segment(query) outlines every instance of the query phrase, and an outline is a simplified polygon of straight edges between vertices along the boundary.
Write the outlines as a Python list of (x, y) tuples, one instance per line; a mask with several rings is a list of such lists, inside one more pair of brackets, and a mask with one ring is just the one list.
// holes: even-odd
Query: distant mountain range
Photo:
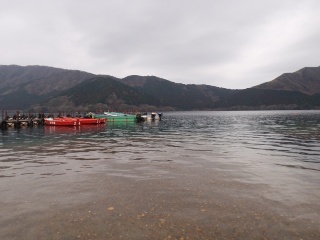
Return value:
[(243, 90), (233, 90), (206, 85), (186, 84), (181, 84), (153, 76), (129, 76), (122, 79), (107, 75), (97, 75), (81, 71), (64, 69), (42, 66), (28, 66), (24, 67), (15, 65), (0, 65), (0, 110), (18, 110), (38, 112), (59, 111), (84, 111), (113, 110), (124, 111), (128, 110), (141, 111), (147, 111), (156, 110), (160, 111), (179, 110), (229, 110), (284, 109), (320, 109), (320, 67), (307, 67), (293, 73), (286, 73), (269, 82)]
[(300, 92), (305, 93), (309, 95), (318, 94), (320, 93), (320, 67), (307, 67), (293, 73), (287, 73), (283, 74), (272, 81), (255, 86), (254, 88), (264, 89), (277, 90), (284, 90)]

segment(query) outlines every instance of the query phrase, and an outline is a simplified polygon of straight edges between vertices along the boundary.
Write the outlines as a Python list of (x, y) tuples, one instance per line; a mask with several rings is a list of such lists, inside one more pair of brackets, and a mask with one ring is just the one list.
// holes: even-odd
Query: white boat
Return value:
[(160, 113), (153, 112), (149, 114), (147, 113), (142, 114), (141, 117), (144, 121), (150, 121), (161, 120), (161, 119), (163, 115), (164, 114)]

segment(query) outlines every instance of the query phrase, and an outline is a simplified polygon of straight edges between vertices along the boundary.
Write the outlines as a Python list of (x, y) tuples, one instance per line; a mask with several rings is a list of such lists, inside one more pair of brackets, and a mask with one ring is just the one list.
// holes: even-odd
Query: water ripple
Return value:
[(200, 161), (236, 161), (254, 165), (261, 162), (278, 166), (314, 171), (320, 169), (320, 111), (283, 112), (268, 111), (263, 112), (177, 112), (167, 113), (163, 121), (154, 123), (130, 124), (113, 124), (104, 126), (84, 128), (77, 128), (39, 127), (32, 129), (12, 129), (3, 132), (1, 139), (0, 160), (1, 177), (15, 177), (14, 171), (29, 169), (29, 173), (17, 172), (22, 176), (34, 174), (38, 176), (54, 176), (76, 172), (100, 170), (109, 161), (116, 161), (120, 163), (131, 162), (167, 162)]

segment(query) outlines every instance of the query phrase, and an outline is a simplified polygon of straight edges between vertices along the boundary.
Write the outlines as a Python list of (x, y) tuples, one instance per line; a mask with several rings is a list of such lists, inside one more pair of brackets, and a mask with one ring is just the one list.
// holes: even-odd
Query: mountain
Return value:
[(62, 91), (70, 88), (95, 75), (77, 70), (69, 70), (43, 66), (29, 66), (25, 67), (14, 65), (0, 65), (0, 104), (2, 108), (9, 109), (25, 109), (50, 97)]
[[(179, 84), (153, 76), (131, 76), (121, 79), (109, 76), (98, 76), (93, 74), (75, 70), (70, 70), (41, 66), (28, 66), (24, 67), (13, 65), (7, 66), (0, 66), (0, 106), (4, 109), (43, 109), (48, 111), (60, 109), (68, 110), (76, 108), (88, 109), (89, 107), (96, 108), (109, 108), (114, 109), (137, 108), (148, 110), (152, 109), (175, 110), (181, 110), (212, 109), (216, 107), (221, 96), (234, 91), (205, 85), (191, 85)], [(100, 77), (104, 77), (103, 81)]]
[(304, 109), (312, 109), (317, 107), (315, 106), (320, 106), (320, 94), (310, 95), (300, 92), (291, 91), (285, 90), (277, 90), (263, 89), (249, 88), (251, 89), (237, 90), (230, 95), (222, 98), (220, 103), (220, 107), (225, 109), (236, 110), (263, 110)]
[(310, 95), (316, 94), (320, 94), (320, 67), (306, 67), (300, 70), (293, 73), (286, 73), (269, 82), (264, 83), (252, 88), (262, 89), (277, 90), (286, 90), (290, 91), (301, 92)]
[(78, 84), (87, 79), (96, 76), (93, 74), (76, 70), (69, 70), (57, 68), (42, 66), (29, 66), (25, 67), (14, 65), (10, 65), (6, 66), (2, 65), (0, 68), (0, 92), (2, 95), (14, 93), (18, 91), (24, 90), (30, 94), (40, 95), (44, 95), (55, 91), (57, 92), (65, 90)]
[(225, 110), (283, 109), (320, 109), (320, 68), (304, 68), (294, 73), (286, 73), (272, 81), (250, 88), (242, 90), (232, 90), (207, 85), (185, 84), (175, 83), (171, 81), (154, 76), (143, 76), (133, 75), (121, 79), (106, 75), (96, 75), (82, 71), (40, 66), (28, 66), (24, 67), (13, 65), (0, 66), (0, 109), (5, 110), (28, 110), (36, 112), (41, 111), (83, 111), (116, 110), (122, 111), (131, 110), (144, 111), (195, 110), (212, 110), (216, 109)]
[(177, 109), (183, 110), (210, 109), (216, 106), (220, 98), (225, 95), (230, 94), (234, 90), (220, 88), (206, 85), (184, 84), (180, 84), (176, 83), (160, 78), (153, 76), (137, 76), (136, 75), (117, 80), (127, 85), (135, 88), (141, 91), (152, 95), (160, 99), (161, 104), (171, 106)]
[(156, 106), (160, 106), (160, 101), (154, 97), (124, 84), (111, 77), (99, 77), (99, 76), (84, 81), (76, 86), (72, 87), (49, 99), (45, 102), (42, 105), (49, 109), (53, 109), (57, 111), (61, 110), (66, 111), (71, 111), (80, 107), (83, 112), (83, 110), (94, 111), (112, 109), (124, 110), (133, 109), (138, 107), (142, 108), (146, 108), (146, 104), (153, 105), (149, 107), (155, 108)]
[(232, 92), (234, 90), (223, 89), (205, 85), (187, 85), (174, 83), (154, 76), (129, 76), (123, 79), (119, 79), (112, 77), (98, 77), (85, 81), (74, 87), (65, 91), (53, 98), (44, 105), (50, 108), (64, 106), (69, 109), (73, 107), (88, 105), (93, 109), (103, 108), (108, 109), (117, 109), (121, 110), (137, 108), (141, 110), (150, 111), (155, 109), (172, 110), (176, 109), (181, 110), (212, 109), (218, 104), (220, 97)]

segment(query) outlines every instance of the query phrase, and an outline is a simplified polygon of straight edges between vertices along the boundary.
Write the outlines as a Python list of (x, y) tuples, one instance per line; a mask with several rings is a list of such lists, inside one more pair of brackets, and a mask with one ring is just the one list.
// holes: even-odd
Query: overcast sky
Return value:
[(130, 75), (153, 75), (179, 83), (186, 83), (204, 84), (235, 89), (247, 88), (273, 79), (285, 72), (293, 72), (307, 66), (312, 67), (320, 66), (320, 0), (182, 0), (44, 0), (0, 0), (0, 65), (18, 64), (23, 66), (30, 65), (42, 65), (81, 70), (97, 74), (106, 74), (121, 78)]

